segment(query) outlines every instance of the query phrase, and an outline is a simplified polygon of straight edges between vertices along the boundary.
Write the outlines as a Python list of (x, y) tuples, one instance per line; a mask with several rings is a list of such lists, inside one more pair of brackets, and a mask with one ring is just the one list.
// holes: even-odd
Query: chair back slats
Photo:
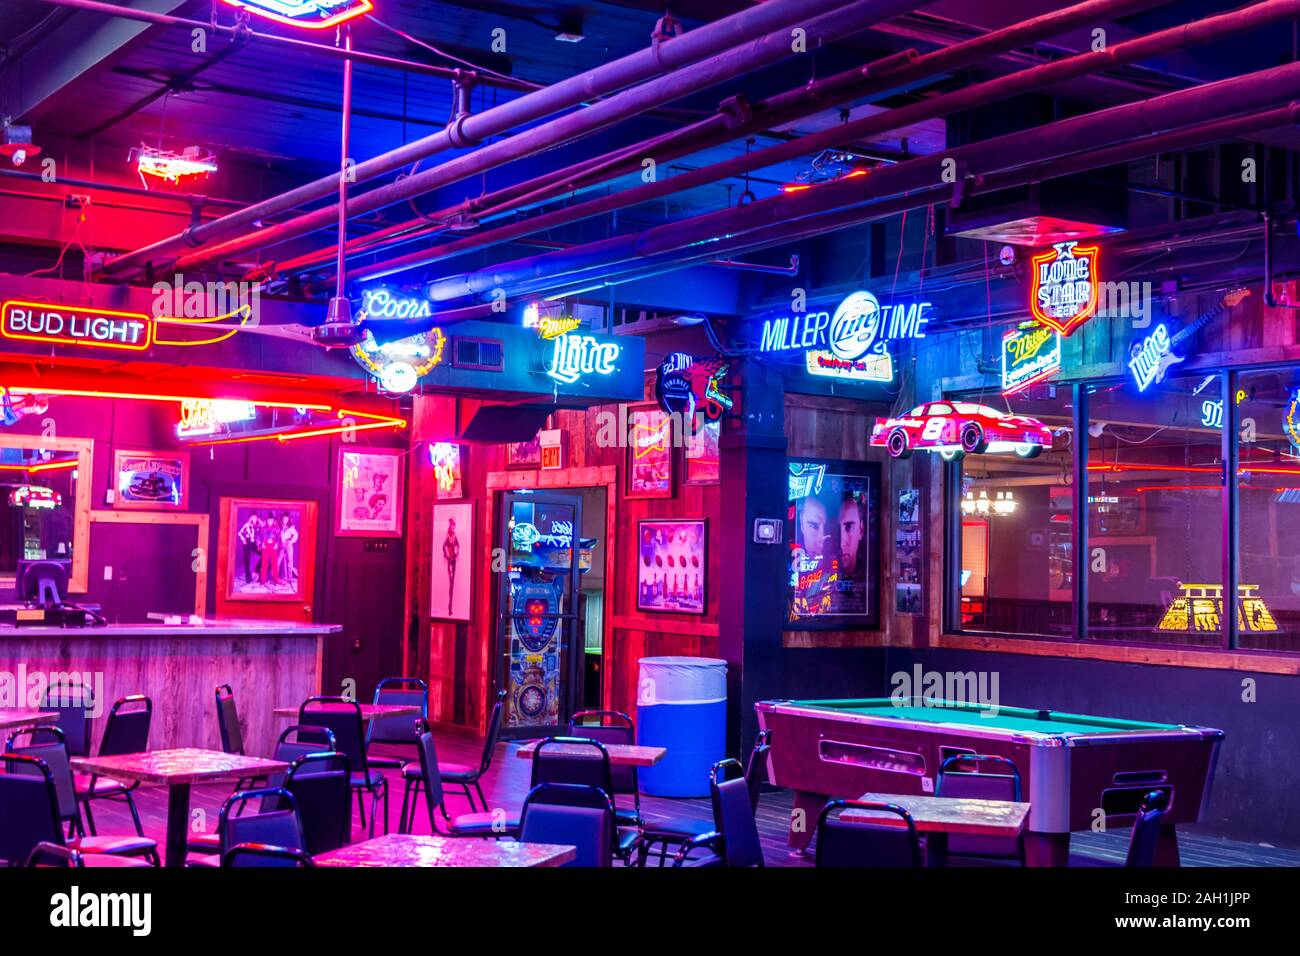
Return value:
[[(43, 761), (55, 786), (60, 819), (65, 821), (77, 818), (78, 813), (75, 784), (64, 734), (59, 727), (38, 727), (20, 731), (10, 736), (5, 748), (6, 752), (19, 754), (37, 758)], [(6, 772), (40, 775), (40, 769), (25, 763), (16, 762), (6, 767)]]
[(575, 858), (563, 865), (577, 867), (604, 867), (612, 865), (613, 842), (615, 835), (614, 808), (609, 796), (597, 788), (583, 785), (547, 783), (533, 787), (525, 800), (521, 816), (518, 840), (524, 842), (570, 845), (576, 848)]
[[(905, 809), (894, 804), (866, 801), (832, 800), (824, 808), (817, 823), (817, 840), (815, 862), (817, 867), (920, 867), (922, 862), (919, 839), (913, 818)], [(842, 820), (840, 810), (854, 808), (897, 817), (899, 823), (878, 823)]]
[(345, 755), (329, 752), (319, 752), (300, 757), (291, 766), (284, 783), (284, 789), (293, 795), (297, 805), (306, 851), (313, 856), (350, 843), (351, 811), (350, 765)]
[[(635, 727), (630, 717), (624, 713), (612, 711), (586, 711), (575, 714), (568, 724), (568, 736), (592, 739), (606, 745), (635, 745)], [(636, 794), (638, 789), (636, 768), (632, 766), (611, 766), (612, 794)]]
[[(941, 797), (981, 799), (1019, 802), (1021, 798), (1021, 780), (1018, 769), (1012, 761), (1004, 757), (991, 755), (961, 754), (944, 759), (937, 776), (935, 795)], [(998, 837), (951, 834), (948, 839), (948, 855), (979, 857), (990, 859), (1017, 859), (1021, 857), (1021, 840), (1016, 837)], [(993, 768), (1000, 768), (1003, 772), (984, 772)]]
[(0, 759), (5, 764), (6, 773), (0, 775), (0, 859), (12, 864), (20, 864), (26, 861), (37, 844), (47, 842), (60, 846), (65, 844), (54, 782), (43, 761), (33, 756), (6, 753)]
[(1152, 791), (1143, 798), (1130, 837), (1125, 866), (1147, 868), (1154, 866), (1163, 821), (1168, 807), (1168, 794), (1162, 791)]
[(594, 739), (574, 737), (547, 737), (536, 746), (532, 761), (531, 788), (546, 783), (570, 784), (597, 788), (607, 794), (612, 792), (612, 777), (608, 754), (603, 745)]
[[(428, 685), (419, 678), (393, 677), (381, 679), (376, 687), (373, 703), (377, 705), (391, 705), (420, 706), (419, 718), (428, 719)], [(370, 721), (368, 743), (380, 743), (413, 745), (416, 741), (415, 716), (377, 718)]]
[(749, 786), (739, 761), (731, 758), (716, 763), (711, 770), (710, 788), (716, 828), (723, 838), (722, 856), (727, 867), (763, 866), (764, 861), (756, 820), (750, 800)]
[(151, 721), (152, 705), (151, 699), (143, 695), (131, 695), (115, 701), (109, 713), (98, 752), (100, 756), (140, 753), (148, 750), (148, 739)]
[[(328, 729), (335, 737), (334, 749), (348, 757), (353, 773), (367, 774), (368, 770), (366, 756), (364, 730), (360, 707), (356, 702), (340, 697), (312, 697), (301, 705), (299, 715), (299, 723)], [(321, 735), (304, 734), (305, 738), (317, 737), (317, 743), (323, 743), (325, 739)]]
[(230, 685), (218, 685), (215, 691), (217, 714), (222, 750), (227, 753), (243, 755), (245, 751), (233, 691)]
[[(284, 788), (264, 788), (239, 792), (228, 798), (221, 810), (219, 821), (220, 841), (222, 854), (240, 843), (266, 843), (301, 850), (306, 849), (295, 797)], [(269, 810), (261, 809), (255, 814), (235, 815), (240, 803), (259, 801), (265, 806), (267, 798), (275, 798), (280, 809)]]
[(90, 752), (90, 724), (88, 716), (94, 709), (93, 693), (88, 685), (80, 683), (52, 683), (47, 690), (41, 709), (48, 711), (56, 711), (59, 715), (56, 724), (64, 733), (69, 754), (73, 756), (88, 756)]

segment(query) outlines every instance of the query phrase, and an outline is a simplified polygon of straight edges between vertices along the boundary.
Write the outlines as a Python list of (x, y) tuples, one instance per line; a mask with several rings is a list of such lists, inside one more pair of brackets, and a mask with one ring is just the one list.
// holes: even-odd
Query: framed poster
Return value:
[(704, 614), (706, 605), (707, 563), (707, 519), (687, 519), (683, 520), (646, 520), (638, 522), (638, 579), (637, 610)]
[(183, 451), (116, 450), (112, 470), (115, 494), (112, 507), (120, 509), (152, 509), (185, 510), (188, 502), (189, 480), (189, 454)]
[(685, 444), (685, 484), (690, 485), (716, 484), (720, 482), (720, 451), (719, 446), (721, 427), (721, 420), (716, 421), (704, 421), (687, 436)]
[(434, 504), (433, 515), (431, 616), (437, 619), (469, 622), (471, 618), (473, 547), (473, 502)]
[(305, 564), (314, 560), (316, 502), (302, 500), (223, 499), (223, 523), (220, 530), (219, 547), (224, 551), (225, 577), (225, 599), (235, 601), (271, 601), (300, 602), (308, 599), (306, 581), (311, 577)]
[(787, 517), (786, 537), (790, 550), (788, 569), (786, 630), (828, 629), (876, 629), (879, 625), (880, 601), (880, 469), (877, 463), (797, 458), (788, 460), (789, 507)]
[(336, 482), (336, 536), (400, 537), (402, 533), (403, 482), (403, 452), (398, 449), (378, 449), (350, 450), (339, 448)]
[(506, 467), (511, 469), (536, 468), (540, 466), (542, 462), (540, 439), (539, 435), (526, 442), (514, 442), (506, 444)]
[(672, 498), (674, 489), (674, 436), (671, 416), (653, 404), (627, 408), (627, 484), (625, 496), (629, 498)]

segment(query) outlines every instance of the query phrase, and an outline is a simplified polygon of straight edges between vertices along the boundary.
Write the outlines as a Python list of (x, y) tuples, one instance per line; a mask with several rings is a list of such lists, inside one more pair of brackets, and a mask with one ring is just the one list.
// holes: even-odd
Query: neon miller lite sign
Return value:
[(616, 363), (622, 347), (614, 342), (603, 342), (591, 335), (577, 335), (568, 332), (552, 340), (554, 344), (552, 358), (546, 373), (554, 379), (565, 384), (574, 384), (587, 375), (610, 375), (616, 371)]

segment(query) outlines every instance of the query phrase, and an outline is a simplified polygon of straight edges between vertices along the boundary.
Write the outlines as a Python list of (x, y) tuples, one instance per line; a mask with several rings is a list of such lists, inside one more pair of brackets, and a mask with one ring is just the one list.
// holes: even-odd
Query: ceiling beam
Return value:
[[(0, 71), (0, 89), (6, 90), (5, 111), (16, 122), (31, 123), (62, 101), (70, 85), (110, 68), (125, 58), (153, 27), (149, 24), (87, 12), (77, 12), (60, 26), (37, 41), (18, 58)], [(171, 13), (185, 4), (185, 0), (124, 0), (123, 5), (158, 13)]]

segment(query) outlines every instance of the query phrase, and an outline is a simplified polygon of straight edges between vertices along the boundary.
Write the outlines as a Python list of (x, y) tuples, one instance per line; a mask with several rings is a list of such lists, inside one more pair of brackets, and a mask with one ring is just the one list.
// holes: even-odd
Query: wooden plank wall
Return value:
[[(718, 656), (718, 617), (720, 485), (684, 485), (684, 456), (677, 447), (674, 497), (666, 499), (628, 499), (623, 496), (627, 448), (598, 445), (603, 416), (620, 414), (617, 404), (555, 413), (552, 424), (565, 432), (565, 469), (544, 471), (506, 469), (504, 445), (462, 445), (463, 488), (474, 507), (472, 622), (456, 623), (431, 620), (429, 607), (432, 553), (432, 509), (435, 502), (435, 483), (424, 442), (446, 440), (439, 430), (446, 419), (429, 398), (416, 398), (413, 419), (408, 527), (406, 672), (425, 677), (430, 683), (430, 720), (475, 730), (483, 729), (496, 678), (492, 626), (495, 615), (495, 586), (490, 569), (497, 492), (514, 488), (607, 488), (604, 706), (632, 713), (635, 709), (639, 658), (646, 656)], [(637, 522), (644, 519), (707, 518), (709, 539), (705, 615), (640, 612), (636, 609)], [(647, 402), (653, 392), (647, 379)]]

